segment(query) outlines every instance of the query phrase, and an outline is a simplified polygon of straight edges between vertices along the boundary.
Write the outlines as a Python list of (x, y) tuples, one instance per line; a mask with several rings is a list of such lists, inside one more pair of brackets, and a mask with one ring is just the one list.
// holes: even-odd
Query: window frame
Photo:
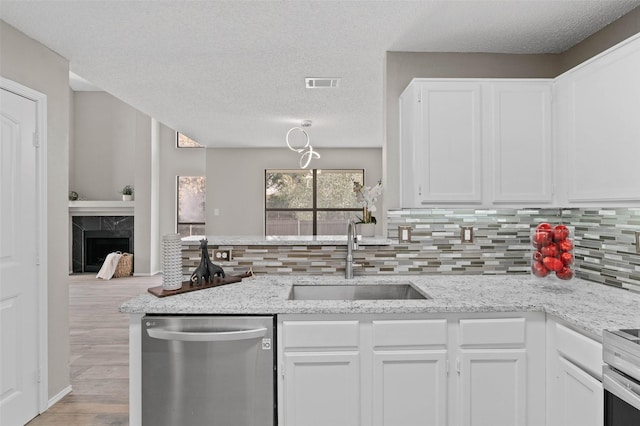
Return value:
[(263, 179), (264, 205), (264, 235), (269, 236), (267, 233), (267, 213), (272, 211), (293, 212), (312, 212), (312, 236), (317, 236), (318, 224), (318, 212), (354, 212), (363, 214), (364, 210), (363, 207), (355, 208), (325, 208), (317, 206), (317, 196), (318, 170), (330, 172), (343, 171), (356, 172), (361, 170), (362, 176), (362, 182), (365, 183), (365, 169), (361, 168), (345, 169), (347, 168), (333, 169), (314, 169), (307, 170), (312, 172), (312, 207), (308, 208), (267, 208), (267, 202), (266, 185), (268, 173), (277, 171), (284, 172), (296, 172), (300, 169), (265, 169)]
[[(178, 132), (176, 132), (176, 148), (179, 149), (192, 149), (194, 148), (198, 149), (205, 148), (205, 146), (196, 141), (182, 133)], [(181, 135), (187, 138), (195, 143), (199, 145), (200, 146), (181, 146), (179, 142), (180, 138), (180, 134)]]
[[(197, 226), (206, 226), (206, 203), (204, 210), (205, 218), (205, 222), (180, 222), (180, 179), (184, 177), (205, 177), (205, 204), (206, 202), (206, 176), (202, 176), (200, 175), (196, 176), (192, 176), (176, 175), (176, 190), (175, 194), (176, 206), (176, 214), (175, 229), (176, 233), (180, 234), (179, 229), (180, 225)], [(194, 235), (190, 233), (189, 236)], [(195, 235), (200, 235), (199, 233)]]

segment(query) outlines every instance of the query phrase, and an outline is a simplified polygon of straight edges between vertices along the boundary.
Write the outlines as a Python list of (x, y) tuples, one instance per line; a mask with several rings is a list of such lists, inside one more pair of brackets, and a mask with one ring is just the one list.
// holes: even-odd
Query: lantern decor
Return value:
[(573, 250), (573, 243), (570, 230), (563, 224), (556, 225), (555, 227), (550, 224), (545, 222), (538, 225), (531, 235), (531, 242), (534, 249), (532, 257), (532, 263), (531, 270), (534, 276), (542, 278), (555, 275), (558, 279), (564, 280), (568, 280), (572, 279), (574, 275), (573, 266), (574, 261)]

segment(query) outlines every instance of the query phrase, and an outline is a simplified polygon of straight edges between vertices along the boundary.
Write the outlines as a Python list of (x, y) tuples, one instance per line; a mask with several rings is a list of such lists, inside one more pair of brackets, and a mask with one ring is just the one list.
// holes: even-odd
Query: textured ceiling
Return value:
[[(305, 119), (314, 120), (309, 133), (314, 147), (380, 147), (383, 141), (383, 79), (385, 51), (532, 53), (560, 53), (639, 5), (640, 0), (550, 1), (122, 1), (0, 1), (0, 18), (68, 59), (72, 72), (177, 130), (210, 147), (283, 146), (287, 129)], [(305, 90), (304, 77), (342, 77), (340, 89)]]

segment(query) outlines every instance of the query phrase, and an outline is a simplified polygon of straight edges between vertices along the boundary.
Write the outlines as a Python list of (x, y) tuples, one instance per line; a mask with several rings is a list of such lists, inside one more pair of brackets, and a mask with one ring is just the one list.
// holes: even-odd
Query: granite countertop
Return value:
[[(243, 279), (241, 282), (164, 298), (158, 298), (150, 294), (143, 294), (122, 304), (120, 311), (126, 313), (183, 314), (395, 314), (422, 313), (545, 312), (567, 323), (582, 332), (600, 340), (603, 329), (640, 328), (640, 294), (579, 279), (564, 281), (553, 279), (540, 279), (527, 275), (481, 276), (475, 275), (363, 276), (348, 280), (338, 276), (316, 276), (266, 275)], [(292, 284), (316, 285), (321, 284), (377, 284), (410, 282), (423, 292), (427, 293), (433, 299), (415, 300), (340, 301), (332, 300), (288, 300)]]
[[(183, 246), (187, 246), (200, 245), (199, 241), (203, 238), (207, 239), (209, 245), (225, 246), (242, 245), (256, 245), (261, 246), (270, 245), (274, 246), (283, 245), (301, 246), (320, 245), (347, 245), (347, 239), (346, 235), (308, 236), (249, 236), (245, 235), (239, 236), (193, 236), (181, 238)], [(373, 245), (389, 245), (394, 244), (394, 241), (384, 237), (378, 236), (372, 237), (359, 237), (358, 242), (362, 246)]]

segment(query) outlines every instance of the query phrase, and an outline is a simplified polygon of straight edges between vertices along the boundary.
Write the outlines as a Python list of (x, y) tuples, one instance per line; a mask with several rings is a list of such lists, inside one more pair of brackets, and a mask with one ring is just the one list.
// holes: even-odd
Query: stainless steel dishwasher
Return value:
[(274, 426), (276, 414), (274, 384), (275, 367), (274, 360), (274, 316), (239, 317), (231, 316), (148, 316), (142, 318), (142, 426), (177, 426), (181, 425), (198, 426)]

